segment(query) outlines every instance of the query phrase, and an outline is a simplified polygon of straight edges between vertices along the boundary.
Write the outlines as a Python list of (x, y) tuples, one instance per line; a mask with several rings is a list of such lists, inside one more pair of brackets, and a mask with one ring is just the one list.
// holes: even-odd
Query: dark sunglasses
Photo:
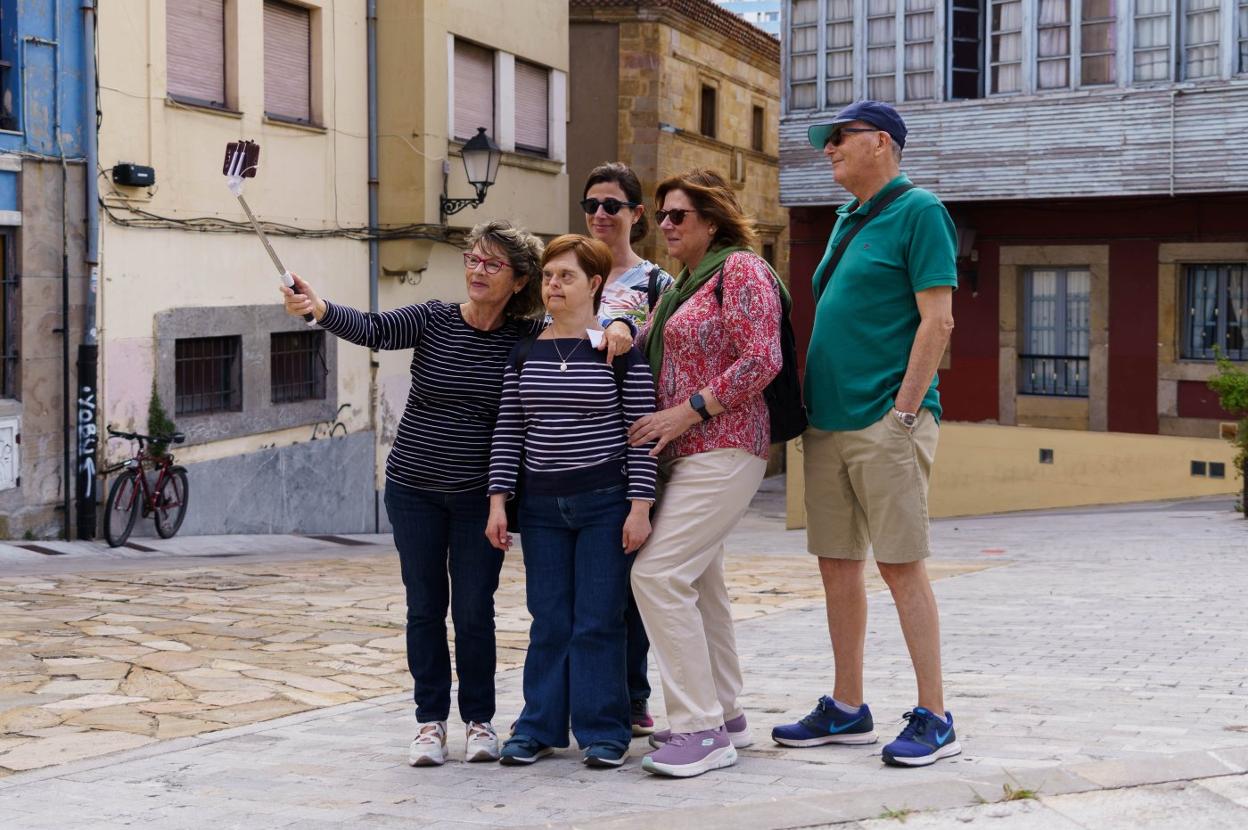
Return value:
[(580, 203), (584, 211), (588, 215), (592, 215), (596, 213), (600, 206), (609, 216), (616, 216), (622, 207), (635, 208), (641, 203), (625, 202), (612, 198), (601, 200), (593, 198), (586, 198)]
[(874, 132), (880, 132), (880, 129), (872, 128), (838, 127), (831, 132), (825, 146), (830, 145), (836, 147), (840, 145), (848, 134)]
[(655, 214), (656, 222), (661, 225), (666, 219), (670, 219), (673, 225), (678, 226), (682, 224), (687, 214), (692, 213), (697, 213), (697, 209), (672, 209), (668, 210), (662, 209), (658, 209)]

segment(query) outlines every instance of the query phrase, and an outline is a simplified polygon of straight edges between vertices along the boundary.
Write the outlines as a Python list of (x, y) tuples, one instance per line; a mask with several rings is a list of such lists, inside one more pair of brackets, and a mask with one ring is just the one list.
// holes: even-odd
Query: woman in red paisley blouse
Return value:
[(662, 488), (651, 537), (634, 564), (631, 580), (664, 686), (669, 728), (650, 737), (657, 750), (643, 759), (643, 769), (656, 774), (686, 778), (735, 763), (736, 749), (752, 742), (738, 698), (743, 687), (723, 569), (724, 540), (739, 521), (764, 476), (770, 441), (768, 410), (762, 393), (782, 367), (780, 332), (783, 286), (766, 262), (747, 247), (756, 240), (752, 222), (743, 213), (730, 187), (717, 172), (694, 168), (658, 184), (656, 220), (671, 255), (684, 266), (673, 287), (667, 291), (639, 335), (656, 377), (657, 412), (636, 421), (629, 434), (634, 445), (657, 440)]

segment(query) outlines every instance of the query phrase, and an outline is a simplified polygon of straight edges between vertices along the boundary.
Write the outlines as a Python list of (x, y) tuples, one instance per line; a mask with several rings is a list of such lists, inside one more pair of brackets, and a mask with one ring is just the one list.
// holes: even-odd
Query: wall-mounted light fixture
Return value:
[(501, 157), (501, 150), (486, 134), (485, 127), (478, 127), (478, 132), (464, 144), (461, 152), (468, 182), (473, 185), (476, 191), (476, 199), (451, 199), (446, 195), (450, 166), (449, 161), (443, 161), (444, 186), (440, 199), (440, 219), (442, 224), (446, 224), (446, 218), (468, 207), (476, 207), (484, 202), (488, 188), (495, 182)]

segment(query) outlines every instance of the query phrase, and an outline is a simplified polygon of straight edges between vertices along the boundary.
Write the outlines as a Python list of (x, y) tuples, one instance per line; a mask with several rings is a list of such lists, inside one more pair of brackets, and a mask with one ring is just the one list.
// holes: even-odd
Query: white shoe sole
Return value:
[(441, 753), (428, 752), (418, 753), (410, 753), (408, 761), (409, 765), (415, 767), (440, 766), (444, 764), (446, 760), (446, 755), (444, 751)]
[(466, 751), (465, 757), (465, 761), (470, 763), (481, 762), (491, 762), (499, 760), (499, 750), (481, 747), (474, 751)]
[(715, 769), (729, 767), (735, 764), (737, 760), (737, 755), (735, 747), (729, 746), (713, 751), (700, 761), (692, 764), (674, 765), (653, 762), (652, 756), (643, 757), (642, 768), (649, 773), (679, 778), (694, 777)]
[(916, 767), (930, 765), (943, 758), (959, 755), (962, 751), (959, 742), (955, 741), (926, 756), (912, 758), (895, 756), (890, 760), (886, 760), (885, 763), (898, 766)]
[[(746, 731), (744, 732), (729, 732), (728, 737), (734, 748), (741, 749), (751, 746), (754, 742), (751, 732)], [(656, 749), (661, 748), (665, 743), (657, 741), (652, 734), (648, 741), (649, 745)]]
[(816, 738), (800, 740), (782, 738), (773, 736), (773, 741), (780, 745), (788, 747), (802, 748), (833, 744), (846, 745), (863, 745), (877, 743), (878, 735), (873, 731), (869, 733), (827, 735)]
[(535, 763), (537, 761), (554, 753), (554, 748), (548, 747), (538, 751), (535, 755), (527, 757), (505, 756), (500, 756), (499, 761), (502, 765), (527, 765)]

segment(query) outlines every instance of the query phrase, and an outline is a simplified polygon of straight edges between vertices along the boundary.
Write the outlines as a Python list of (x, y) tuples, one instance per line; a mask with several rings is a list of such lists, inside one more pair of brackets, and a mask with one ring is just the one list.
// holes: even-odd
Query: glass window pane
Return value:
[(1114, 56), (1112, 54), (1084, 57), (1081, 62), (1081, 83), (1086, 86), (1104, 84), (1113, 84), (1116, 80), (1116, 68)]
[(805, 24), (812, 24), (817, 22), (818, 16), (818, 6), (816, 0), (793, 0), (792, 9), (792, 24), (794, 27)]

